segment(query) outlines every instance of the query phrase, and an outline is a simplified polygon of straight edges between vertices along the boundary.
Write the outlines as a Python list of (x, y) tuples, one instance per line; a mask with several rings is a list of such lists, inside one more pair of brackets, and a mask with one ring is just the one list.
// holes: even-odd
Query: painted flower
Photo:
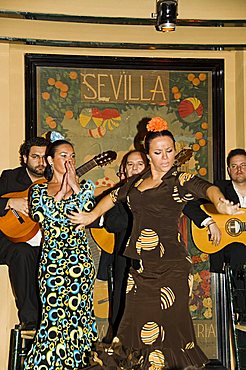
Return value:
[(201, 253), (200, 256), (202, 262), (204, 262), (208, 260), (208, 254), (204, 253)]
[(210, 297), (211, 294), (210, 289), (210, 284), (205, 285), (207, 286), (203, 286), (204, 296), (206, 297)]
[(207, 308), (212, 308), (212, 301), (211, 297), (207, 297), (209, 298), (204, 298), (203, 301), (203, 306)]
[(206, 279), (210, 279), (210, 274), (208, 270), (202, 270), (200, 273), (201, 278), (205, 280)]
[(193, 264), (195, 264), (201, 262), (201, 260), (200, 256), (196, 255), (194, 255), (193, 257), (192, 255), (192, 260)]
[(199, 274), (200, 273), (196, 273), (194, 276), (194, 282), (200, 283), (202, 280)]
[(203, 314), (206, 319), (208, 319), (212, 318), (212, 312), (211, 308), (208, 308), (208, 310), (207, 308)]
[(191, 311), (193, 312), (197, 310), (197, 305), (193, 304), (189, 306)]

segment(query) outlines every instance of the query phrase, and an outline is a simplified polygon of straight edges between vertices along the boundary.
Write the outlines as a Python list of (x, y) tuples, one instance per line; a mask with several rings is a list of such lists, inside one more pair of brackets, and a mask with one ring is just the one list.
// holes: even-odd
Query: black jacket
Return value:
[[(17, 167), (19, 168), (4, 170), (2, 173), (0, 177), (0, 196), (12, 192), (20, 192), (26, 190), (32, 183), (32, 182), (27, 172), (25, 167)], [(7, 198), (0, 198), (0, 216), (2, 216), (6, 214), (5, 208), (8, 200)]]

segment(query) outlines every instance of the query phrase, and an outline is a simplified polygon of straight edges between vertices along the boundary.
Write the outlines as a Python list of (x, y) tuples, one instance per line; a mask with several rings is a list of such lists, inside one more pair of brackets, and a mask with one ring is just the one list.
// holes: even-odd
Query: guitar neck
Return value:
[(76, 170), (77, 175), (80, 177), (82, 176), (93, 168), (97, 166), (97, 164), (95, 160), (93, 159), (89, 161), (78, 167)]

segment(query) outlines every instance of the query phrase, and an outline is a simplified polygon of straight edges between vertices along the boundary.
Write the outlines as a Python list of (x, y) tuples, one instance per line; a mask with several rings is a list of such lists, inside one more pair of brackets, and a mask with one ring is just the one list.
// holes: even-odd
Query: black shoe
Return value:
[(113, 328), (111, 324), (110, 323), (106, 334), (106, 335), (102, 340), (102, 342), (106, 344), (110, 344), (112, 341), (114, 337)]
[(30, 331), (37, 330), (37, 326), (38, 326), (36, 322), (23, 322), (18, 325), (18, 329), (23, 330)]

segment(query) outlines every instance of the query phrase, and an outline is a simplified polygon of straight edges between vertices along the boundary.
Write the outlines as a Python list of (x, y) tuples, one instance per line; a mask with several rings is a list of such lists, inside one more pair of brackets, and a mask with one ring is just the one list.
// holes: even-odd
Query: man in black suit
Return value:
[[(16, 301), (20, 323), (20, 327), (24, 329), (34, 329), (37, 327), (39, 312), (37, 281), (37, 266), (41, 236), (40, 231), (34, 236), (25, 242), (13, 243), (0, 230), (0, 264), (9, 266), (9, 275)], [(44, 137), (36, 137), (28, 140), (22, 144), (19, 151), (21, 166), (17, 168), (13, 169), (4, 170), (0, 177), (0, 196), (13, 192), (21, 192), (28, 189), (33, 182), (43, 178), (44, 172), (46, 166), (45, 157), (46, 148), (49, 142)], [(0, 198), (0, 217), (2, 217), (12, 210), (19, 212), (28, 217), (28, 198), (26, 196), (18, 198)]]
[[(216, 181), (215, 183), (220, 189), (226, 198), (236, 204), (240, 204), (241, 208), (246, 208), (246, 150), (239, 148), (237, 148), (230, 151), (227, 157), (227, 170), (231, 180)], [(236, 289), (245, 289), (245, 285), (242, 270), (242, 265), (246, 263), (246, 243), (241, 243), (237, 242), (235, 237), (235, 242), (228, 245), (218, 252), (210, 254), (210, 271), (219, 273), (224, 272), (225, 264), (229, 264), (233, 273), (233, 279)], [(218, 244), (219, 239), (218, 234), (209, 228), (216, 227), (216, 225), (212, 219), (208, 217), (208, 215), (200, 209), (200, 204), (203, 202), (193, 201), (185, 205), (184, 214), (186, 215), (199, 227), (208, 226), (208, 230), (211, 234), (212, 240), (217, 238), (215, 244)], [(242, 303), (238, 302), (239, 305), (245, 306), (245, 298)]]

